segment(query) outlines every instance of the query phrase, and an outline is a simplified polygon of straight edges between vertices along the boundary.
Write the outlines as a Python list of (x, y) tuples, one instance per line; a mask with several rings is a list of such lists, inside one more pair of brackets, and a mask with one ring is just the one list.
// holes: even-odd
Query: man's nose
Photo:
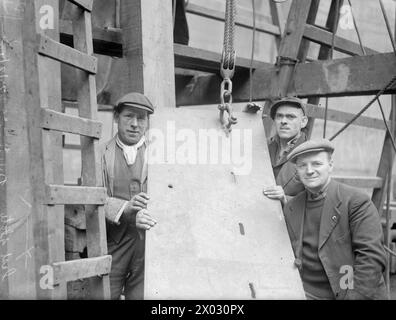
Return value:
[(309, 163), (306, 167), (306, 173), (308, 174), (312, 174), (314, 172), (312, 167)]
[(138, 123), (137, 118), (138, 117), (132, 117), (130, 120), (130, 125), (133, 126), (137, 126)]
[(281, 120), (281, 124), (286, 124), (287, 122), (287, 118), (286, 117), (282, 117)]

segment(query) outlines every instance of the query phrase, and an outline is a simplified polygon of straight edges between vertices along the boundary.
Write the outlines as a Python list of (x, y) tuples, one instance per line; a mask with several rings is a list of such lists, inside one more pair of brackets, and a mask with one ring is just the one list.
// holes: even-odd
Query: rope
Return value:
[(387, 29), (395, 55), (396, 55), (396, 47), (393, 35), (392, 34), (392, 33), (389, 21), (387, 16), (386, 13), (382, 0), (379, 0), (381, 8), (382, 13), (384, 18)]
[(392, 251), (388, 246), (384, 245), (385, 250), (389, 252), (391, 255), (396, 257), (396, 252)]
[(235, 52), (234, 47), (235, 23), (236, 9), (235, 0), (226, 0), (225, 23), (224, 32), (223, 51), (224, 55), (223, 66), (226, 70), (228, 68), (232, 69), (235, 62), (233, 57)]
[(358, 39), (363, 55), (366, 55), (366, 52), (362, 44), (362, 42), (360, 34), (356, 21), (355, 17), (353, 13), (351, 0), (348, 0), (349, 5), (351, 9), (352, 18), (353, 22), (356, 32)]
[(252, 37), (251, 56), (250, 62), (249, 73), (249, 102), (252, 102), (253, 90), (252, 78), (253, 68), (254, 52), (255, 48), (255, 44), (256, 24), (256, 17), (255, 4), (255, 0), (252, 0), (252, 24), (253, 22)]
[[(339, 8), (340, 0), (336, 0), (336, 6), (335, 10), (336, 14), (334, 20), (332, 28), (332, 39), (330, 53), (329, 58), (330, 60), (333, 59), (334, 48), (335, 42), (335, 37), (337, 29), (339, 17)], [(323, 138), (327, 137), (326, 136), (327, 123), (328, 107), (328, 97), (326, 97), (325, 110), (324, 120), (323, 131)]]
[(382, 117), (383, 120), (387, 131), (390, 137), (394, 151), (396, 152), (396, 146), (394, 137), (392, 133), (392, 130), (390, 129), (384, 113), (382, 105), (378, 97), (377, 101), (379, 105)]
[(332, 140), (335, 138), (348, 127), (360, 116), (377, 100), (377, 98), (396, 83), (396, 76), (394, 76), (386, 86), (379, 91), (373, 99), (371, 99), (369, 103), (364, 107), (363, 107), (361, 111), (357, 114), (349, 121), (337, 132), (329, 139)]

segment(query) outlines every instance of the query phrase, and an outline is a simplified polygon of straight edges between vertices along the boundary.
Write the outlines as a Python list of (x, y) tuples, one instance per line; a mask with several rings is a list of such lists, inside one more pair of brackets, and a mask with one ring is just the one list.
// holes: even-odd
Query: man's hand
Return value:
[(141, 209), (136, 215), (136, 227), (139, 229), (148, 230), (152, 227), (158, 222), (150, 216), (147, 209)]
[(140, 193), (132, 197), (132, 198), (129, 202), (129, 208), (135, 212), (137, 212), (143, 209), (147, 209), (147, 205), (149, 198), (149, 197), (146, 193), (142, 192), (140, 192)]
[(266, 196), (271, 199), (281, 200), (282, 204), (286, 203), (286, 197), (283, 188), (279, 185), (274, 185), (276, 186), (266, 187), (264, 188), (263, 193)]

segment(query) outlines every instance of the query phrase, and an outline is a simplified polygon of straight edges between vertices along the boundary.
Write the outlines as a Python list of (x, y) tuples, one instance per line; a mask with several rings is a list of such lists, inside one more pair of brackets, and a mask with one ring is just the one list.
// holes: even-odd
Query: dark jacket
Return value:
[(303, 131), (300, 136), (294, 145), (293, 148), (278, 161), (277, 160), (278, 149), (280, 148), (279, 142), (279, 138), (277, 135), (269, 139), (268, 144), (269, 153), (274, 174), (277, 186), (278, 184), (284, 189), (285, 195), (290, 196), (295, 196), (300, 192), (304, 190), (304, 186), (299, 180), (296, 173), (296, 169), (294, 164), (286, 160), (287, 154), (289, 154), (293, 149), (307, 140), (306, 136)]
[[(319, 257), (327, 275), (333, 292), (337, 299), (387, 299), (386, 289), (383, 276), (386, 263), (386, 255), (382, 243), (383, 236), (378, 212), (368, 196), (356, 189), (332, 180), (329, 185), (326, 195), (322, 213), (319, 235)], [(285, 218), (295, 257), (301, 259), (302, 245), (300, 236), (302, 229), (306, 198), (305, 190), (285, 204), (284, 211)], [(346, 268), (342, 266), (353, 266), (353, 289), (343, 288), (340, 284), (345, 273), (340, 272), (340, 268)]]

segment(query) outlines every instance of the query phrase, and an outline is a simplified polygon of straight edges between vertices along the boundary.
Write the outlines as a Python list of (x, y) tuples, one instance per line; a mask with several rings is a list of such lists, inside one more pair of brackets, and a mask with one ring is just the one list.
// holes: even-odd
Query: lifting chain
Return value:
[[(223, 79), (220, 90), (220, 103), (218, 107), (220, 111), (220, 121), (227, 134), (231, 131), (231, 126), (237, 123), (237, 119), (232, 115), (232, 82), (231, 80), (234, 74), (235, 70), (236, 53), (234, 47), (235, 24), (236, 8), (235, 0), (226, 0), (225, 22), (224, 31), (224, 38), (222, 56), (220, 69), (220, 73)], [(228, 120), (225, 116), (225, 110), (228, 114)]]

